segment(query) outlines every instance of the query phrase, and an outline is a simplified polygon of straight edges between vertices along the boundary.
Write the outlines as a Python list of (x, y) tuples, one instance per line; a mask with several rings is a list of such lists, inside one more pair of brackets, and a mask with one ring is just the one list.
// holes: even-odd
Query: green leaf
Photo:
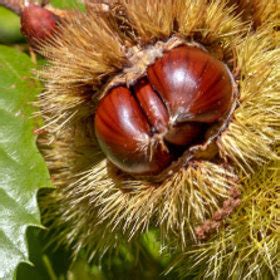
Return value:
[(71, 256), (70, 252), (63, 247), (55, 247), (55, 251), (53, 247), (45, 247), (50, 242), (45, 230), (33, 227), (29, 227), (27, 231), (27, 235), (29, 251), (29, 257), (30, 261), (35, 265), (33, 266), (23, 263), (18, 266), (17, 273), (17, 280), (28, 280), (32, 279), (41, 280), (60, 280), (67, 279), (68, 270), (71, 263)]
[(55, 7), (62, 9), (84, 10), (84, 3), (83, 5), (82, 1), (76, 0), (51, 0), (51, 4)]
[(20, 21), (19, 16), (16, 15), (12, 12), (2, 7), (0, 7), (0, 43), (9, 44), (17, 43), (25, 41), (24, 40), (24, 39), (20, 32)]
[(21, 262), (28, 262), (28, 251), (26, 241), (26, 231), (28, 226), (41, 226), (40, 221), (40, 215), (37, 203), (37, 191), (43, 187), (50, 187), (49, 174), (42, 158), (36, 146), (36, 138), (33, 133), (34, 126), (34, 122), (31, 117), (33, 110), (31, 103), (39, 92), (39, 84), (32, 77), (31, 71), (34, 66), (28, 56), (12, 48), (0, 46), (0, 265), (0, 279), (15, 279), (17, 266)]

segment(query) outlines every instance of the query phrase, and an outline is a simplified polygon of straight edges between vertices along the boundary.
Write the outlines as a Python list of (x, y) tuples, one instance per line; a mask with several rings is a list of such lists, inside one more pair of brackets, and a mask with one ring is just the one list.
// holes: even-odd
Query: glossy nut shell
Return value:
[(208, 53), (200, 48), (187, 45), (182, 45), (165, 53), (147, 68), (146, 76), (135, 81), (133, 86), (129, 88), (124, 85), (117, 86), (108, 91), (106, 95), (102, 98), (95, 113), (94, 123), (96, 136), (100, 146), (107, 158), (116, 166), (123, 171), (135, 175), (156, 175), (162, 171), (181, 155), (185, 150), (206, 140), (205, 136), (208, 129), (215, 124), (222, 121), (231, 108), (233, 100), (233, 80), (227, 67)]

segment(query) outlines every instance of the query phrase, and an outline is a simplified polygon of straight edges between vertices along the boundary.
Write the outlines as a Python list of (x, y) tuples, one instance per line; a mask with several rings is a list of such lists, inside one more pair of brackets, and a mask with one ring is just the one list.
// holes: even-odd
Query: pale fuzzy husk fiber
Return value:
[[(40, 48), (41, 53), (49, 59), (49, 65), (39, 73), (47, 88), (41, 95), (39, 103), (48, 134), (41, 139), (42, 150), (48, 163), (56, 189), (40, 198), (43, 211), (43, 221), (57, 231), (56, 240), (72, 248), (75, 256), (82, 249), (86, 250), (90, 259), (96, 255), (100, 255), (120, 242), (134, 242), (139, 234), (155, 227), (159, 230), (163, 244), (168, 244), (180, 254), (175, 264), (180, 266), (183, 277), (192, 266), (186, 263), (193, 260), (196, 265), (190, 273), (197, 272), (198, 277), (223, 278), (226, 274), (241, 279), (255, 277), (263, 280), (262, 275), (276, 275), (279, 258), (279, 173), (278, 148), (280, 137), (280, 59), (278, 22), (280, 9), (275, 9), (275, 1), (268, 1), (265, 9), (260, 5), (244, 19), (238, 12), (244, 7), (239, 1), (143, 0), (123, 0), (115, 2), (110, 14), (91, 11), (70, 16), (62, 25), (58, 33)], [(136, 45), (143, 48), (160, 40), (165, 41), (174, 34), (190, 41), (195, 41), (203, 45), (215, 56), (224, 61), (235, 75), (239, 88), (239, 104), (227, 129), (217, 140), (220, 158), (219, 163), (198, 160), (183, 168), (162, 182), (157, 184), (135, 179), (116, 171), (107, 161), (96, 143), (92, 129), (95, 108), (102, 91), (112, 79), (131, 63), (127, 56), (127, 49)], [(241, 206), (208, 241), (198, 242), (193, 229), (212, 215), (229, 195), (228, 190), (233, 187), (242, 190)]]

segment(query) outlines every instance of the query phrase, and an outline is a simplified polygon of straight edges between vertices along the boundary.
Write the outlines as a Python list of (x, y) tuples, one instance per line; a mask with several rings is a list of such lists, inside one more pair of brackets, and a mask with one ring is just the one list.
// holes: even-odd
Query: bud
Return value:
[(59, 17), (52, 12), (38, 5), (30, 4), (23, 9), (21, 16), (21, 31), (22, 33), (33, 47), (37, 45), (39, 41), (44, 41), (49, 38), (54, 32), (56, 28), (59, 21)]

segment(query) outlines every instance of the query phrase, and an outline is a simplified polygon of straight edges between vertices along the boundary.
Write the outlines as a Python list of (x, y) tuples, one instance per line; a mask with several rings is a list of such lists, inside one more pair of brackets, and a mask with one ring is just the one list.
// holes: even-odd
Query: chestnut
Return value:
[(99, 144), (104, 153), (113, 164), (123, 171), (133, 175), (147, 176), (156, 175), (165, 169), (187, 149), (205, 140), (205, 136), (208, 129), (215, 124), (223, 120), (231, 108), (233, 97), (233, 79), (227, 67), (220, 61), (211, 56), (207, 51), (196, 46), (180, 45), (166, 52), (147, 68), (145, 76), (137, 79), (132, 86), (118, 85), (110, 89), (100, 101), (97, 107), (94, 120), (95, 134)]
[[(157, 131), (152, 131), (152, 127), (149, 122), (137, 99), (131, 94), (130, 90), (125, 87), (120, 86), (111, 90), (107, 96), (101, 100), (96, 112), (95, 121), (95, 133), (102, 150), (112, 162), (122, 170), (138, 174), (155, 173), (168, 165), (171, 160), (171, 156), (165, 147), (163, 143), (153, 138)], [(162, 117), (161, 112), (152, 111), (156, 117)]]

